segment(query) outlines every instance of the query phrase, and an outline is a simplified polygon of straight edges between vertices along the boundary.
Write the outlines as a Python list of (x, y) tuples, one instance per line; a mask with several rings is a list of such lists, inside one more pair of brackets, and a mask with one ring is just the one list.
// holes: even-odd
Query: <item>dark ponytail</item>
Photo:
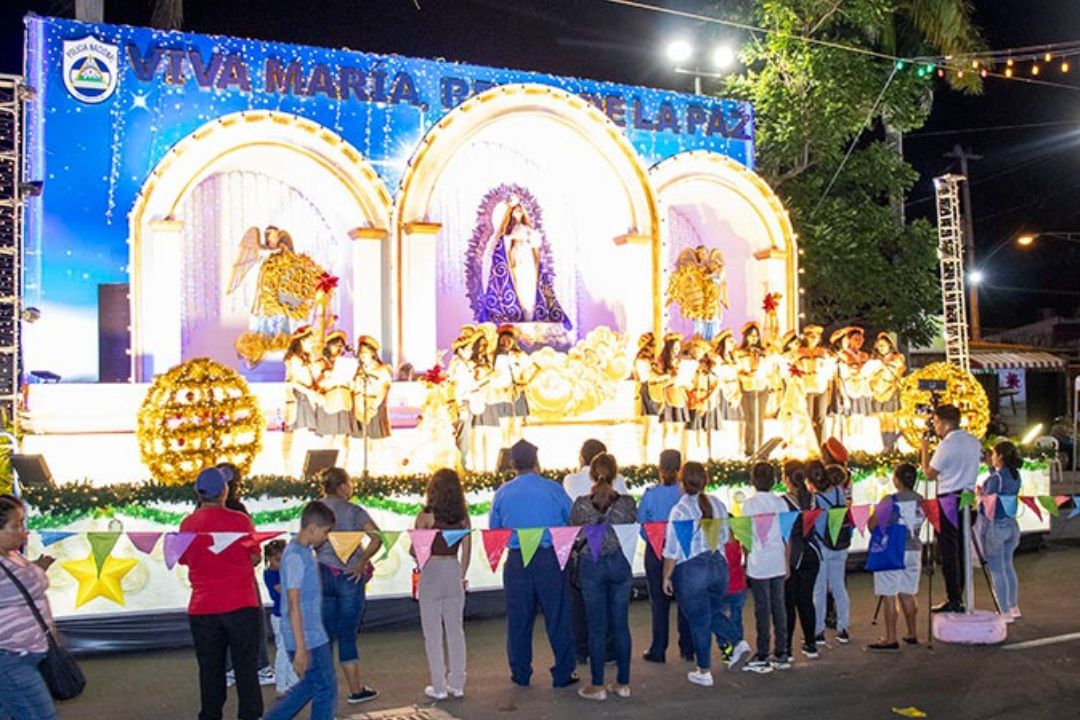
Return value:
[(688, 495), (696, 495), (701, 513), (703, 518), (709, 519), (713, 518), (713, 508), (708, 496), (704, 491), (707, 480), (707, 474), (705, 468), (701, 463), (691, 461), (684, 464), (680, 471), (679, 476), (684, 492)]
[(994, 451), (1001, 459), (1005, 467), (1008, 467), (1012, 472), (1018, 476), (1023, 464), (1023, 459), (1020, 455), (1017, 448), (1012, 442), (1006, 441), (1002, 441), (994, 446)]

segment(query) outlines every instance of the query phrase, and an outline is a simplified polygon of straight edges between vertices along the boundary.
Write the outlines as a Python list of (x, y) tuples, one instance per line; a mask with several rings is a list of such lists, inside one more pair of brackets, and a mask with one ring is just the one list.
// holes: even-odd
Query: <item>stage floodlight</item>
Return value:
[(676, 39), (669, 43), (666, 50), (669, 60), (677, 64), (685, 62), (690, 59), (693, 53), (693, 47), (686, 39)]

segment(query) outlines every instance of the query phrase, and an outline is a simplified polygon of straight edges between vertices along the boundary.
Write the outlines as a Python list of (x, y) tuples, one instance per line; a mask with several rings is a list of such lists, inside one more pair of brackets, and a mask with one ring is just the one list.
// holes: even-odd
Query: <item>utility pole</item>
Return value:
[(102, 23), (104, 18), (104, 0), (75, 0), (75, 9), (76, 19), (85, 22)]
[[(970, 191), (970, 176), (968, 170), (968, 160), (976, 161), (981, 160), (983, 156), (964, 150), (958, 143), (950, 153), (946, 153), (945, 157), (959, 160), (961, 174), (966, 178), (962, 185), (964, 246), (966, 250), (966, 263), (969, 272), (976, 269), (976, 261), (974, 243), (973, 221)], [(979, 309), (978, 286), (974, 283), (969, 283), (970, 334), (972, 340), (981, 340), (981, 326)]]

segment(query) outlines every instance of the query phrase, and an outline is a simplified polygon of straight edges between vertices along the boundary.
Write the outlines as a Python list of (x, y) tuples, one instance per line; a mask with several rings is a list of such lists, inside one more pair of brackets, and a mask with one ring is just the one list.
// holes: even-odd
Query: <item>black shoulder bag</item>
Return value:
[(60, 643), (40, 612), (26, 588), (2, 561), (0, 566), (22, 595), (38, 623), (45, 633), (48, 641), (48, 650), (38, 669), (50, 691), (53, 698), (60, 701), (73, 699), (82, 693), (86, 684), (85, 677), (71, 653)]

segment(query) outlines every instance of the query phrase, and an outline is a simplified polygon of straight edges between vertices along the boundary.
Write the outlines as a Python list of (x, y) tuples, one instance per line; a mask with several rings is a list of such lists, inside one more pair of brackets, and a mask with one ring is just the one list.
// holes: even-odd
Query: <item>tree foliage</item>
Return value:
[[(744, 18), (772, 32), (754, 35), (740, 53), (746, 70), (728, 81), (727, 93), (754, 104), (758, 170), (779, 194), (790, 212), (803, 253), (804, 311), (808, 320), (826, 324), (858, 322), (895, 331), (912, 342), (928, 342), (934, 331), (933, 318), (940, 310), (935, 230), (924, 220), (906, 224), (890, 201), (905, 195), (917, 179), (916, 171), (883, 142), (885, 122), (894, 130), (910, 133), (928, 120), (933, 77), (921, 77), (910, 64), (898, 69), (891, 60), (798, 39), (803, 36), (869, 51), (880, 47), (883, 39), (895, 46), (898, 32), (904, 34), (904, 47), (912, 47), (913, 37), (925, 37), (929, 25), (927, 3), (911, 0), (747, 0), (740, 6)], [(935, 0), (928, 4), (949, 5), (967, 19), (966, 0)], [(866, 130), (845, 163), (845, 153), (866, 125)], [(950, 41), (966, 41), (962, 32), (952, 32)], [(915, 5), (921, 8), (917, 23), (909, 14)], [(731, 4), (726, 2), (720, 12), (730, 12)], [(841, 165), (833, 186), (826, 191)]]

